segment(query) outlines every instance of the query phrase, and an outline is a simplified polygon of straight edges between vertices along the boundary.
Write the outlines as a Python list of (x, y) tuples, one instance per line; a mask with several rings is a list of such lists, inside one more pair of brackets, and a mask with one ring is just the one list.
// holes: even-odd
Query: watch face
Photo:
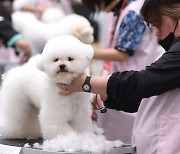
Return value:
[(84, 91), (89, 91), (90, 90), (90, 86), (88, 84), (84, 84), (84, 85), (83, 87)]

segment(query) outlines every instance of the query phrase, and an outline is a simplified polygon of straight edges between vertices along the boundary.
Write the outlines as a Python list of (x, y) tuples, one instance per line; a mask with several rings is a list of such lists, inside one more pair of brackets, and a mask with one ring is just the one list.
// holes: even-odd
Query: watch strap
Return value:
[(91, 76), (87, 76), (84, 83), (89, 84), (90, 86), (90, 82)]
[[(86, 78), (83, 85), (82, 84), (82, 89), (86, 92), (90, 92), (91, 88), (90, 82), (91, 76), (86, 76)], [(89, 90), (84, 89), (84, 86), (87, 85), (89, 86)]]

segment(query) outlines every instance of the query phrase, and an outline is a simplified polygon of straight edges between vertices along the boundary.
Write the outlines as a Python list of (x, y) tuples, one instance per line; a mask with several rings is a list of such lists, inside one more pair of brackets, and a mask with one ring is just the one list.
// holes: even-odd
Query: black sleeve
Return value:
[(0, 22), (0, 40), (1, 38), (3, 42), (6, 46), (7, 44), (7, 43), (11, 37), (12, 37), (18, 33), (12, 28), (11, 23), (11, 22), (7, 20), (3, 20), (1, 21)]
[(104, 103), (106, 107), (113, 109), (119, 110), (123, 110), (127, 112), (134, 112), (138, 109), (140, 102), (143, 98), (147, 98), (153, 96), (159, 95), (170, 90), (180, 87), (180, 41), (178, 42), (179, 46), (173, 50), (166, 52), (163, 56), (150, 66), (146, 67), (146, 69), (141, 71), (131, 71), (117, 72), (113, 74), (112, 75), (109, 79), (107, 86), (107, 90), (108, 98)]

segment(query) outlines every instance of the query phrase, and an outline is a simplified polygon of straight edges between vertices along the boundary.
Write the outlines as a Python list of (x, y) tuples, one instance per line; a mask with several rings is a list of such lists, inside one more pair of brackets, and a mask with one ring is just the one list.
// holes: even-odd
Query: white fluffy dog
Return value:
[[(55, 23), (51, 17), (51, 23), (49, 19), (51, 16), (50, 12), (49, 15), (43, 16), (44, 20), (48, 21), (48, 23), (43, 22), (37, 19), (34, 14), (27, 12), (17, 11), (12, 14), (12, 19), (13, 27), (24, 36), (25, 39), (29, 41), (30, 46), (31, 45), (33, 52), (34, 50), (33, 54), (40, 53), (41, 53), (44, 46), (48, 40), (56, 36), (65, 35), (72, 35), (76, 37), (84, 43), (90, 44), (92, 43), (94, 39), (93, 35), (94, 31), (89, 21), (84, 17), (79, 15), (73, 14), (68, 15), (61, 18), (62, 19)], [(53, 10), (49, 11), (47, 9), (47, 13), (52, 11)]]
[(1, 89), (0, 118), (0, 133), (3, 138), (36, 138), (41, 136), (45, 139), (53, 139), (59, 135), (63, 135), (72, 131), (83, 133), (81, 132), (93, 132), (93, 126), (91, 118), (91, 113), (90, 94), (86, 93), (78, 92), (65, 96), (60, 93), (62, 91), (58, 88), (57, 83), (63, 83), (68, 84), (88, 67), (93, 56), (93, 48), (89, 45), (83, 43), (73, 36), (66, 35), (53, 38), (46, 44), (42, 54), (36, 56), (31, 58), (28, 63), (24, 64), (23, 66), (19, 66), (8, 71), (4, 78)]
[(84, 17), (80, 15), (74, 14), (66, 15), (66, 16), (60, 20), (54, 33), (55, 35), (56, 36), (64, 34), (67, 34), (72, 35), (76, 37), (84, 43), (89, 44), (90, 44), (94, 41), (94, 37), (93, 36), (94, 30), (89, 21)]
[(59, 8), (53, 7), (51, 7), (47, 9), (42, 13), (41, 20), (45, 23), (50, 24), (54, 24), (59, 22), (65, 15), (65, 13)]

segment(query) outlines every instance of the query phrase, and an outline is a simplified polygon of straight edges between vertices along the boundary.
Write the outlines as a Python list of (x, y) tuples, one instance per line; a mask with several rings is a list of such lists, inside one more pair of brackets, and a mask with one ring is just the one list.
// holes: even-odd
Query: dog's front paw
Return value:
[(52, 125), (48, 127), (43, 125), (42, 128), (42, 135), (44, 140), (49, 140), (57, 138), (59, 136), (67, 134), (69, 132), (73, 131), (73, 130), (70, 126), (70, 125), (63, 123), (65, 124), (55, 125), (57, 124), (52, 124)]
[(22, 130), (17, 130), (10, 128), (0, 127), (0, 134), (1, 138), (6, 139), (21, 139), (26, 138), (26, 135), (23, 135)]

